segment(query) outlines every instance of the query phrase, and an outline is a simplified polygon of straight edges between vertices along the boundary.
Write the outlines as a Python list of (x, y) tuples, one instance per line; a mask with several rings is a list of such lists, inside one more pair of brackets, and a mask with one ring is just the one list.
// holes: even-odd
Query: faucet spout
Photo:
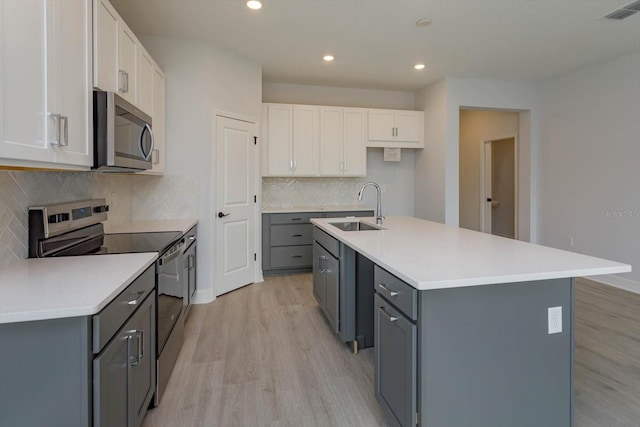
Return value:
[(358, 194), (358, 200), (361, 201), (363, 196), (363, 192), (366, 187), (370, 185), (374, 186), (376, 188), (377, 194), (376, 217), (376, 224), (381, 225), (384, 218), (382, 214), (381, 201), (381, 188), (377, 183), (370, 181), (363, 184)]

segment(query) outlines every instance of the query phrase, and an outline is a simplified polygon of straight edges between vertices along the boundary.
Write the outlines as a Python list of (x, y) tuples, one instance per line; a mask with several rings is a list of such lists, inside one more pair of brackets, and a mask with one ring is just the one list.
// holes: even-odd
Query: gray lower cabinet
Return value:
[(154, 345), (155, 293), (151, 293), (131, 318), (125, 323), (112, 340), (94, 360), (93, 366), (94, 386), (94, 427), (105, 427), (140, 426), (155, 390), (155, 358)]
[(314, 262), (313, 292), (319, 304), (327, 319), (336, 333), (340, 333), (340, 264), (339, 259), (334, 256), (317, 242), (314, 242), (313, 248)]
[(310, 222), (311, 218), (343, 218), (348, 216), (365, 217), (374, 215), (372, 210), (360, 211), (309, 212), (277, 213), (265, 213), (262, 217), (262, 267), (264, 275), (271, 275), (311, 271), (313, 264), (313, 226)]
[(387, 415), (397, 426), (416, 426), (417, 415), (417, 326), (407, 318), (388, 301), (376, 294), (375, 299), (375, 394)]
[(155, 391), (155, 299), (155, 265), (152, 265), (96, 315), (25, 322), (0, 324), (0, 426), (25, 427), (37, 426), (58, 427), (140, 427)]

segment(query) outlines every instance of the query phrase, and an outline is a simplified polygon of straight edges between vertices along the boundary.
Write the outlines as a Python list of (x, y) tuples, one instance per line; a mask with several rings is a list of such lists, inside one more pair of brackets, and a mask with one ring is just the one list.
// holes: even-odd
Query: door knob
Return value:
[(231, 214), (229, 213), (224, 213), (221, 211), (219, 212), (218, 213), (218, 218), (222, 218), (227, 216)]

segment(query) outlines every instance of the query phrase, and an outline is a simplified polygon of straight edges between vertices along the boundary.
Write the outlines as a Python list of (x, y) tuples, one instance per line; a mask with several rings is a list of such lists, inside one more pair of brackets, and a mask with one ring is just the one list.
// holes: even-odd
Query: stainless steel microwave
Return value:
[(93, 169), (106, 172), (134, 172), (152, 169), (152, 155), (154, 146), (151, 117), (113, 92), (93, 91), (94, 137), (94, 164)]

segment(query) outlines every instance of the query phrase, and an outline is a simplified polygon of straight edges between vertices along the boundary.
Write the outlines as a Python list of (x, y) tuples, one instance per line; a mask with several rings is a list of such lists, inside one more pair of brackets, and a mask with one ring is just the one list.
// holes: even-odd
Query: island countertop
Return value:
[(150, 266), (154, 263), (158, 256), (157, 252), (121, 254), (51, 258), (36, 258), (23, 260), (0, 270), (0, 324), (18, 322), (85, 316), (96, 314)]
[[(539, 280), (621, 273), (632, 271), (630, 265), (474, 231), (411, 217), (395, 216), (386, 218), (381, 226), (383, 230), (367, 231), (341, 231), (330, 223), (354, 221), (347, 219), (311, 219), (312, 223), (380, 266), (419, 290), (429, 290)], [(375, 225), (375, 218), (359, 218), (363, 222)]]

